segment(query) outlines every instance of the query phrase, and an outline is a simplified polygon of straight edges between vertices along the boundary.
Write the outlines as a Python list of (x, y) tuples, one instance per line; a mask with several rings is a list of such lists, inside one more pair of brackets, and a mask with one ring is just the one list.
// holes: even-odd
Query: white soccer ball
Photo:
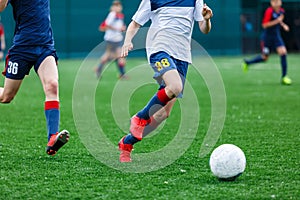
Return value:
[(211, 170), (214, 175), (221, 180), (228, 181), (232, 181), (234, 180), (244, 172), (246, 165), (246, 158), (243, 151), (238, 147), (232, 144), (223, 144), (216, 148), (212, 153), (210, 157), (210, 162), (209, 160), (210, 168)]

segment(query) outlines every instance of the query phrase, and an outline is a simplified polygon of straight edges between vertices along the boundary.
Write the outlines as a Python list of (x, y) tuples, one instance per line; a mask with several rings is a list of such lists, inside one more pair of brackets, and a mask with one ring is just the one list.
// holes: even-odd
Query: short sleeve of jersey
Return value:
[(106, 24), (108, 25), (112, 25), (113, 22), (116, 16), (116, 13), (114, 12), (110, 12), (107, 17), (105, 21)]
[(270, 22), (272, 18), (273, 9), (270, 7), (269, 8), (268, 7), (266, 11), (265, 11), (262, 23), (263, 24)]
[(147, 22), (149, 21), (151, 14), (151, 5), (150, 0), (142, 0), (138, 9), (132, 18), (132, 20), (136, 22), (137, 23), (142, 26)]
[(196, 0), (195, 8), (194, 13), (194, 17), (195, 21), (203, 21), (204, 19), (202, 14), (203, 4), (203, 0)]

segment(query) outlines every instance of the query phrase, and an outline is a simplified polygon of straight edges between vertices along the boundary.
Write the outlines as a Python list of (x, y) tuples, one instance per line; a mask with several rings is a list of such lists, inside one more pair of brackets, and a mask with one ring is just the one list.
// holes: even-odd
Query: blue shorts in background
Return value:
[(275, 35), (269, 36), (271, 35), (266, 35), (266, 33), (264, 33), (261, 38), (261, 49), (263, 54), (267, 55), (272, 51), (276, 51), (277, 48), (283, 46), (285, 46), (284, 42), (281, 36), (279, 35)]
[(122, 47), (123, 41), (118, 42), (106, 41), (106, 49), (110, 51), (116, 51), (117, 49)]

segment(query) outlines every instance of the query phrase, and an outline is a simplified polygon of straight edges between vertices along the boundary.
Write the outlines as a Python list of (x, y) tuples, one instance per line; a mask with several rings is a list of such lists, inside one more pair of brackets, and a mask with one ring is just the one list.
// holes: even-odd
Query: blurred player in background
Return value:
[(266, 9), (262, 23), (262, 26), (264, 30), (261, 37), (261, 54), (251, 59), (245, 59), (241, 66), (246, 73), (248, 71), (249, 65), (256, 63), (265, 62), (268, 58), (271, 50), (276, 50), (281, 60), (282, 75), (281, 80), (282, 85), (291, 85), (292, 81), (287, 74), (287, 51), (280, 32), (281, 26), (285, 31), (289, 31), (289, 26), (283, 22), (284, 18), (284, 11), (282, 7), (282, 0), (270, 0), (271, 6)]
[(105, 32), (104, 39), (106, 43), (106, 48), (105, 53), (101, 56), (100, 61), (100, 63), (97, 68), (96, 71), (97, 78), (101, 78), (101, 73), (106, 63), (112, 60), (116, 60), (119, 72), (119, 78), (126, 78), (125, 73), (125, 66), (126, 62), (125, 58), (120, 58), (122, 44), (123, 42), (123, 33), (126, 29), (126, 27), (124, 23), (124, 15), (122, 12), (123, 8), (121, 2), (116, 0), (117, 1), (113, 1), (112, 6), (111, 4), (110, 12), (104, 22), (100, 24), (99, 29), (99, 31)]
[(12, 47), (9, 50), (6, 60), (5, 68), (3, 72), (5, 76), (4, 87), (0, 87), (0, 103), (10, 103), (16, 95), (25, 76), (28, 75), (33, 66), (40, 79), (43, 86), (45, 97), (45, 102), (44, 107), (47, 126), (48, 140), (46, 151), (47, 155), (55, 155), (58, 150), (69, 141), (69, 133), (65, 130), (58, 132), (60, 119), (58, 81), (57, 57), (54, 43), (50, 19), (50, 0), (0, 0), (0, 11), (2, 12), (10, 2), (13, 9), (13, 12), (16, 25)]
[(1, 21), (1, 15), (0, 18), (0, 60), (2, 60), (4, 56), (4, 52), (6, 47), (5, 36), (4, 26), (3, 25)]
[(120, 162), (131, 162), (131, 152), (135, 143), (139, 141), (153, 130), (164, 120), (168, 117), (177, 97), (181, 97), (188, 68), (189, 63), (191, 63), (191, 38), (194, 21), (198, 21), (199, 29), (205, 34), (209, 33), (211, 29), (211, 23), (212, 11), (205, 3), (203, 6), (203, 0), (159, 0), (155, 1), (149, 0), (142, 0), (138, 9), (132, 19), (127, 31), (122, 49), (122, 57), (126, 57), (129, 51), (133, 49), (132, 40), (142, 25), (151, 20), (151, 25), (148, 31), (146, 46), (148, 60), (155, 73), (154, 77), (160, 86), (159, 90), (150, 100), (144, 108), (131, 118), (130, 133), (122, 138), (119, 142), (120, 158)]

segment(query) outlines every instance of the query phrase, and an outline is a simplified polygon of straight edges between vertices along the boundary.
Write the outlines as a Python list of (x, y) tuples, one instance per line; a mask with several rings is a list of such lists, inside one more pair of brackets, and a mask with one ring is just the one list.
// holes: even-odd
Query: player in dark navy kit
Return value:
[(46, 153), (50, 155), (55, 155), (58, 150), (69, 141), (69, 133), (65, 130), (59, 132), (60, 112), (59, 107), (58, 80), (57, 57), (55, 48), (50, 19), (50, 0), (0, 0), (0, 11), (2, 12), (8, 4), (12, 5), (14, 18), (16, 23), (14, 35), (13, 44), (7, 53), (5, 68), (3, 72), (5, 76), (4, 87), (0, 87), (0, 103), (10, 103), (16, 95), (25, 76), (28, 75), (32, 67), (33, 67), (40, 79), (43, 86), (45, 97), (45, 112), (48, 136), (48, 142), (46, 150)]
[(282, 0), (271, 0), (270, 2), (271, 6), (266, 9), (262, 23), (264, 30), (261, 37), (261, 48), (262, 52), (261, 55), (255, 57), (249, 60), (245, 59), (241, 66), (246, 73), (248, 71), (249, 65), (256, 63), (267, 61), (271, 50), (276, 50), (281, 60), (282, 75), (281, 80), (282, 85), (289, 85), (293, 82), (287, 75), (287, 51), (280, 32), (281, 26), (285, 31), (289, 31), (289, 26), (283, 22), (284, 18), (284, 11), (282, 7)]

